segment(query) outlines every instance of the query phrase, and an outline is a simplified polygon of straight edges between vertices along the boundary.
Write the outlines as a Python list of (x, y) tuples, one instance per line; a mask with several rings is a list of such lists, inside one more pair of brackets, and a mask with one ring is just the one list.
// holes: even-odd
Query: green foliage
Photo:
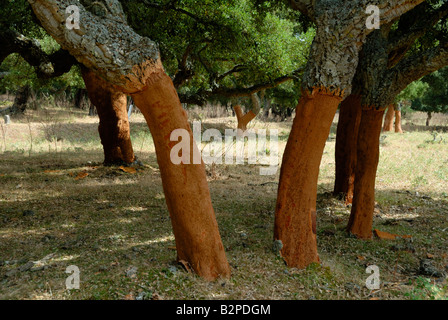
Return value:
[(447, 286), (443, 287), (440, 285), (431, 282), (431, 279), (420, 277), (418, 277), (415, 282), (415, 286), (412, 291), (408, 292), (406, 296), (413, 300), (422, 300), (426, 299), (435, 300), (448, 300), (448, 295)]
[(444, 68), (429, 75), (422, 78), (421, 82), (426, 85), (426, 89), (422, 91), (420, 96), (416, 96), (412, 101), (412, 109), (419, 111), (430, 113), (438, 113), (436, 112), (444, 113), (448, 113), (448, 68)]
[[(67, 73), (57, 78), (42, 80), (44, 79), (38, 79), (34, 70), (19, 54), (12, 54), (6, 58), (0, 66), (0, 72), (5, 73), (4, 77), (0, 79), (0, 91), (14, 91), (23, 86), (28, 85), (35, 90), (52, 93), (63, 91), (69, 87), (82, 88), (84, 87), (84, 83), (81, 77), (79, 67), (75, 66)], [(38, 40), (43, 50), (47, 53), (51, 53), (57, 51), (60, 47), (54, 39), (47, 35), (44, 35), (42, 39)]]
[[(182, 68), (183, 57), (188, 56), (186, 66), (194, 75), (179, 89), (183, 93), (192, 93), (202, 90), (212, 90), (217, 87), (234, 88), (244, 88), (259, 83), (265, 83), (304, 67), (314, 33), (314, 29), (304, 30), (297, 21), (299, 14), (283, 4), (276, 1), (230, 0), (190, 0), (176, 1), (174, 5), (165, 1), (130, 0), (122, 2), (130, 24), (137, 32), (154, 40), (159, 43), (164, 65), (168, 73), (173, 76)], [(220, 77), (236, 67), (239, 71), (230, 73), (226, 76)], [(289, 90), (287, 85), (284, 90)]]

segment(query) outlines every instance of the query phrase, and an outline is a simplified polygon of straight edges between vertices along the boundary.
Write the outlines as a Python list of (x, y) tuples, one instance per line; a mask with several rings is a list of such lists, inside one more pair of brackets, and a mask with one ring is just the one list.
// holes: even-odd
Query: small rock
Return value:
[(433, 266), (432, 261), (433, 260), (427, 259), (423, 259), (421, 260), (420, 261), (419, 274), (423, 275), (437, 278), (441, 278), (445, 276), (444, 272), (437, 269)]
[(34, 216), (35, 214), (36, 213), (32, 210), (24, 210), (23, 212), (23, 216), (25, 217), (30, 216)]
[(346, 282), (344, 286), (346, 290), (361, 290), (361, 287), (360, 286), (356, 284), (351, 282)]
[(136, 300), (140, 301), (145, 300), (150, 300), (152, 298), (152, 294), (144, 291), (143, 291), (139, 293), (135, 299)]
[(138, 269), (139, 268), (135, 267), (131, 266), (133, 267), (128, 268), (126, 272), (126, 276), (130, 278), (132, 278), (136, 277)]
[(28, 262), (20, 267), (19, 266), (19, 271), (23, 272), (28, 271), (36, 264), (32, 261), (30, 261)]
[(176, 274), (178, 271), (177, 267), (172, 265), (171, 264), (168, 268), (168, 269), (172, 274)]
[(281, 240), (275, 240), (273, 243), (272, 249), (274, 253), (278, 254), (283, 247), (283, 244)]

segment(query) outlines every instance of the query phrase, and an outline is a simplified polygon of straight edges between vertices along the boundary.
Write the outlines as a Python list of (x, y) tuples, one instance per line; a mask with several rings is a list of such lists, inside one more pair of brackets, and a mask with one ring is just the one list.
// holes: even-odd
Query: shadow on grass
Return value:
[[(52, 294), (59, 298), (102, 299), (122, 299), (131, 292), (136, 294), (143, 288), (152, 292), (163, 292), (166, 298), (188, 298), (211, 297), (218, 292), (229, 298), (247, 297), (248, 286), (254, 288), (254, 297), (289, 299), (288, 292), (296, 292), (298, 299), (309, 294), (322, 298), (353, 297), (369, 294), (361, 290), (358, 294), (344, 287), (347, 282), (356, 283), (360, 286), (366, 277), (365, 272), (366, 265), (375, 264), (380, 267), (383, 281), (401, 283), (416, 276), (419, 260), (430, 253), (437, 268), (445, 263), (447, 219), (448, 200), (441, 195), (437, 198), (418, 196), (399, 190), (382, 190), (378, 192), (378, 203), (374, 223), (375, 228), (397, 234), (409, 234), (413, 236), (411, 244), (400, 241), (361, 241), (348, 236), (344, 229), (350, 212), (341, 201), (335, 199), (328, 193), (319, 193), (317, 203), (318, 219), (317, 230), (319, 251), (324, 266), (328, 266), (337, 281), (318, 277), (312, 281), (298, 271), (286, 271), (283, 262), (272, 251), (274, 212), (277, 188), (275, 183), (263, 184), (273, 178), (256, 176), (257, 167), (222, 167), (218, 178), (210, 182), (211, 195), (223, 241), (233, 272), (233, 286), (206, 285), (198, 278), (188, 274), (175, 264), (176, 254), (169, 216), (158, 171), (147, 167), (133, 175), (120, 172), (117, 168), (94, 168), (84, 180), (76, 180), (67, 172), (85, 170), (85, 160), (99, 154), (91, 152), (82, 155), (62, 154), (62, 160), (36, 156), (28, 157), (2, 156), (1, 169), (8, 168), (6, 175), (0, 177), (2, 187), (0, 207), (0, 277), (1, 284), (0, 296), (6, 298), (34, 298), (50, 284)], [(65, 267), (76, 264), (82, 272), (82, 290), (68, 294), (65, 290)], [(51, 253), (56, 254), (47, 267), (38, 271), (21, 271), (9, 276), (5, 274), (29, 261), (36, 261)], [(156, 167), (155, 155), (149, 155), (149, 166)], [(330, 286), (330, 290), (318, 290), (315, 280), (321, 286)], [(132, 266), (137, 268), (135, 277), (127, 273)], [(46, 168), (57, 169), (62, 172), (44, 173)], [(305, 284), (304, 292), (298, 293), (297, 286)], [(281, 286), (277, 293), (272, 291), (273, 286)], [(320, 187), (325, 190), (332, 188), (329, 184)]]

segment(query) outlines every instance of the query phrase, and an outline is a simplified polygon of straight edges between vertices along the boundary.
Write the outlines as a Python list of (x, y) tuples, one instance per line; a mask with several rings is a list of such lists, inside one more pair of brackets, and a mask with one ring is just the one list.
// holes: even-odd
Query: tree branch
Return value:
[(402, 60), (388, 72), (388, 77), (392, 78), (392, 87), (388, 87), (388, 92), (383, 94), (391, 98), (391, 101), (412, 82), (417, 80), (448, 65), (448, 43), (443, 43), (436, 47), (428, 49), (420, 53), (408, 56)]
[(43, 51), (38, 41), (37, 40), (28, 38), (13, 30), (9, 29), (0, 34), (0, 43), (2, 43), (2, 49), (0, 49), (0, 63), (9, 55), (13, 53), (17, 53), (34, 68), (38, 77), (46, 79), (59, 76), (69, 71), (76, 61), (68, 52), (62, 49), (50, 55)]
[(448, 3), (446, 3), (438, 9), (434, 9), (426, 2), (419, 5), (412, 10), (403, 15), (400, 19), (398, 29), (391, 34), (389, 41), (388, 51), (389, 53), (389, 66), (391, 67), (400, 61), (413, 45), (417, 39), (423, 36), (426, 32), (440, 21), (440, 20), (448, 15)]

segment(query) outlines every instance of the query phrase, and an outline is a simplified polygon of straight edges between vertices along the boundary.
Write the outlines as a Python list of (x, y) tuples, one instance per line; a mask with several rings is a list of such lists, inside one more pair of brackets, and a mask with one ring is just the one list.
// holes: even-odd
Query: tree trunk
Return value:
[(358, 132), (361, 119), (362, 108), (361, 107), (361, 96), (352, 94), (343, 101), (340, 106), (339, 120), (337, 130), (335, 151), (336, 169), (335, 182), (333, 194), (344, 199), (346, 205), (352, 203), (355, 174), (357, 147)]
[(144, 91), (132, 94), (134, 101), (145, 117), (153, 137), (166, 200), (171, 217), (177, 247), (178, 260), (192, 269), (206, 279), (213, 280), (220, 276), (225, 277), (230, 277), (230, 268), (227, 262), (214, 213), (207, 183), (204, 164), (186, 164), (174, 165), (169, 157), (173, 144), (170, 140), (171, 133), (176, 129), (184, 129), (188, 131), (193, 149), (192, 153), (199, 152), (193, 138), (186, 113), (182, 108), (174, 86), (169, 76), (163, 73), (149, 83)]
[(293, 267), (303, 268), (314, 262), (319, 262), (316, 243), (316, 207), (317, 183), (320, 163), (323, 151), (335, 113), (340, 102), (341, 98), (315, 88), (312, 93), (304, 91), (297, 107), (292, 129), (285, 151), (281, 169), (275, 217), (274, 238), (282, 242), (281, 254), (288, 266)]
[(362, 111), (360, 127), (358, 136), (357, 151), (357, 162), (355, 174), (354, 198), (347, 230), (352, 234), (362, 239), (370, 239), (372, 235), (373, 216), (375, 199), (375, 186), (376, 174), (379, 158), (379, 140), (384, 112), (384, 110), (380, 111), (369, 108)]
[(385, 132), (389, 132), (393, 130), (394, 124), (394, 117), (395, 115), (394, 106), (393, 104), (388, 107), (384, 122), (383, 131)]
[(428, 126), (426, 127), (430, 126), (430, 122), (432, 118), (432, 112), (427, 112), (426, 126)]
[(247, 130), (247, 125), (260, 113), (261, 109), (261, 103), (260, 99), (256, 93), (255, 93), (251, 95), (251, 102), (252, 100), (251, 110), (244, 115), (240, 105), (236, 105), (234, 108), (238, 123), (237, 128), (243, 131), (243, 132)]
[(251, 111), (250, 111), (245, 114), (244, 115), (240, 105), (236, 105), (234, 108), (235, 113), (237, 118), (237, 128), (243, 131), (243, 132), (247, 130), (247, 126), (251, 120), (252, 121), (256, 116), (256, 114), (255, 114)]
[(31, 88), (27, 85), (26, 85), (19, 88), (16, 94), (13, 105), (10, 107), (1, 110), (0, 115), (5, 115), (12, 114), (10, 115), (18, 114), (22, 114), (25, 112), (28, 105), (28, 101), (31, 95)]
[(401, 114), (401, 110), (395, 110), (395, 133), (403, 133), (402, 127), (401, 124), (401, 118), (402, 118)]
[[(65, 49), (69, 51), (78, 61), (124, 92), (131, 94), (136, 104), (144, 115), (153, 137), (168, 209), (170, 213), (177, 249), (179, 261), (205, 279), (212, 280), (220, 276), (229, 278), (230, 268), (225, 255), (209, 193), (204, 164), (187, 164), (174, 165), (170, 158), (172, 143), (169, 138), (174, 129), (186, 129), (192, 135), (186, 113), (182, 108), (175, 88), (170, 78), (164, 72), (157, 44), (149, 39), (140, 36), (128, 25), (119, 0), (108, 0), (104, 16), (98, 17), (90, 12), (78, 1), (77, 5), (80, 9), (80, 30), (67, 30), (65, 10), (72, 2), (68, 0), (49, 1), (41, 0), (28, 0), (45, 30)], [(200, 154), (194, 143), (193, 154)]]
[(130, 137), (130, 128), (127, 113), (127, 96), (123, 93), (115, 86), (111, 85), (91, 71), (86, 68), (82, 68), (82, 74), (91, 102), (95, 105), (100, 121), (98, 131), (99, 129), (100, 138), (103, 146), (105, 159), (104, 160), (105, 165), (131, 164), (136, 160), (133, 149)]

